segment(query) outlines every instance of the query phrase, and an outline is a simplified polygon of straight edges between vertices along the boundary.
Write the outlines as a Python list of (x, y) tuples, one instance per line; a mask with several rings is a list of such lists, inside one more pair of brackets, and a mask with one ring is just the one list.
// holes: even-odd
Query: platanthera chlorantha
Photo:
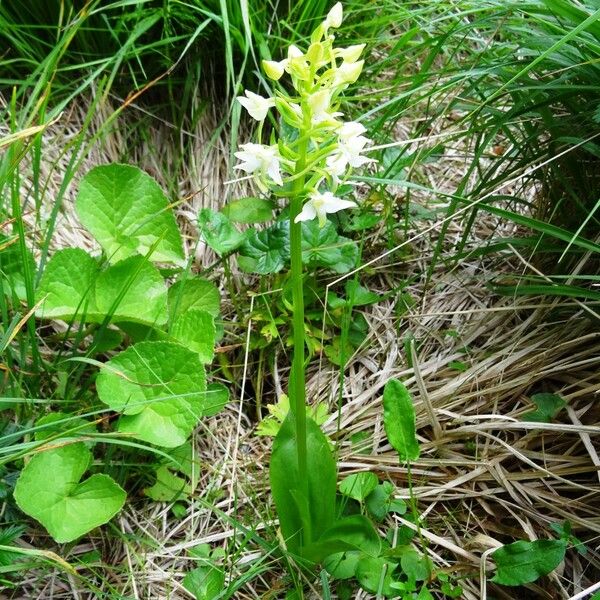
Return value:
[[(70, 347), (68, 362), (75, 367), (87, 362), (101, 366), (96, 381), (97, 401), (89, 412), (116, 412), (113, 433), (175, 451), (184, 445), (202, 416), (214, 414), (227, 402), (222, 390), (206, 386), (205, 365), (212, 361), (216, 334), (215, 320), (220, 310), (219, 292), (213, 284), (182, 269), (185, 262), (182, 240), (168, 201), (158, 184), (140, 169), (128, 165), (114, 164), (94, 168), (81, 181), (76, 207), (80, 219), (104, 250), (101, 257), (92, 256), (80, 248), (58, 250), (46, 265), (37, 290), (38, 318), (67, 320), (72, 331), (85, 330), (85, 338), (94, 340), (83, 349)], [(111, 519), (122, 508), (126, 493), (108, 475), (97, 473), (79, 481), (93, 465), (93, 449), (98, 436), (94, 422), (51, 411), (34, 424), (35, 438), (31, 457), (27, 461), (16, 484), (14, 498), (21, 509), (44, 525), (56, 541), (69, 542)], [(92, 358), (126, 342), (128, 346), (102, 365)], [(156, 263), (170, 267), (170, 274), (178, 273), (177, 281), (169, 287)]]
[[(275, 82), (289, 74), (293, 93), (280, 86), (272, 97), (266, 98), (249, 91), (237, 99), (258, 122), (258, 143), (245, 143), (235, 155), (240, 161), (236, 168), (253, 176), (259, 188), (279, 198), (289, 199), (289, 249), (293, 306), (293, 361), (289, 387), (290, 411), (274, 441), (270, 469), (271, 488), (279, 518), (281, 533), (288, 551), (301, 565), (309, 567), (335, 553), (361, 549), (374, 557), (380, 552), (380, 541), (370, 521), (362, 515), (340, 518), (336, 505), (336, 464), (328, 441), (318, 425), (307, 416), (305, 392), (305, 348), (303, 286), (303, 249), (302, 224), (312, 222), (321, 227), (331, 226), (326, 215), (357, 206), (355, 202), (338, 196), (337, 192), (355, 168), (371, 161), (362, 154), (369, 141), (364, 135), (366, 128), (358, 122), (344, 122), (342, 113), (338, 110), (340, 94), (359, 77), (364, 62), (359, 59), (364, 45), (336, 48), (332, 31), (342, 23), (342, 5), (338, 2), (312, 35), (309, 47), (303, 50), (293, 45), (289, 47), (287, 58), (279, 62), (265, 61), (262, 65), (267, 76)], [(280, 119), (279, 137), (272, 135), (269, 145), (262, 143), (264, 121), (271, 110), (276, 110)]]

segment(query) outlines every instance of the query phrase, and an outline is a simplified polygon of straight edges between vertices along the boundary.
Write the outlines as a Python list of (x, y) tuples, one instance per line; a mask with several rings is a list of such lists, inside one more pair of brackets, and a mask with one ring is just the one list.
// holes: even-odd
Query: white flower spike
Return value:
[(233, 168), (240, 169), (250, 174), (267, 175), (272, 181), (278, 185), (283, 185), (280, 169), (280, 157), (277, 145), (269, 146), (252, 143), (248, 143), (241, 146), (242, 150), (235, 153), (235, 156), (242, 162)]
[(266, 98), (247, 90), (245, 92), (246, 97), (242, 96), (237, 97), (238, 102), (247, 110), (251, 117), (258, 121), (262, 121), (266, 118), (269, 108), (274, 107), (276, 102), (271, 98)]
[(309, 194), (309, 199), (303, 206), (302, 210), (295, 219), (296, 223), (303, 221), (308, 221), (317, 218), (321, 227), (325, 226), (326, 220), (326, 214), (330, 213), (334, 213), (347, 208), (357, 207), (355, 202), (338, 198), (332, 192), (328, 191), (323, 193), (315, 191)]

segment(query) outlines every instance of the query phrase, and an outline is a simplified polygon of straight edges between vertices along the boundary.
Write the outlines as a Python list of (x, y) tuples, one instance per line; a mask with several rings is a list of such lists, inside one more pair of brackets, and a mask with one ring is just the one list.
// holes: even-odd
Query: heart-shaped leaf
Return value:
[(403, 461), (410, 461), (418, 459), (420, 450), (416, 435), (416, 418), (411, 397), (407, 389), (400, 381), (393, 379), (386, 383), (383, 396), (384, 416), (384, 426), (389, 442)]
[(550, 423), (560, 410), (566, 406), (566, 403), (559, 395), (550, 393), (538, 393), (531, 396), (531, 399), (537, 407), (535, 410), (525, 413), (522, 417), (522, 421), (535, 422), (541, 422)]
[(82, 223), (99, 242), (111, 262), (116, 262), (136, 254), (146, 255), (151, 252), (150, 260), (181, 265), (185, 262), (181, 237), (174, 217), (170, 209), (168, 200), (155, 180), (137, 167), (123, 164), (111, 164), (97, 167), (88, 172), (81, 181), (76, 202), (76, 209)]
[(55, 540), (60, 543), (73, 541), (96, 527), (109, 521), (122, 507), (126, 498), (126, 493), (112, 478), (103, 474), (94, 474), (79, 484), (81, 478), (91, 464), (93, 456), (83, 443), (79, 442), (38, 453), (23, 468), (14, 490), (14, 498), (21, 510), (41, 523)]
[(51, 319), (71, 319), (76, 316), (82, 319), (85, 314), (88, 318), (97, 318), (97, 312), (94, 295), (94, 284), (99, 271), (99, 263), (83, 250), (75, 248), (70, 248), (57, 251), (52, 257), (45, 268), (36, 293), (36, 303), (45, 298), (44, 302), (36, 312), (39, 317)]
[(142, 342), (130, 347), (110, 360), (97, 377), (97, 390), (99, 398), (112, 409), (123, 414), (118, 423), (118, 430), (150, 443), (166, 447), (176, 447), (184, 443), (203, 414), (206, 401), (206, 386), (204, 368), (195, 352), (177, 343), (165, 341)]

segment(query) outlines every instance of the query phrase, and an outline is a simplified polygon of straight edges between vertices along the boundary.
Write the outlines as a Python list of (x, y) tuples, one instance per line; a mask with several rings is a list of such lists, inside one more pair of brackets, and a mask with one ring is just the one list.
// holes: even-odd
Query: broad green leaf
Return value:
[(220, 255), (225, 255), (230, 253), (239, 248), (244, 241), (246, 236), (237, 230), (226, 215), (206, 208), (200, 210), (198, 218), (198, 225), (201, 236), (208, 246)]
[(273, 216), (274, 203), (267, 199), (251, 197), (247, 197), (230, 202), (223, 207), (221, 212), (234, 222), (246, 224), (262, 223), (271, 220)]
[(37, 316), (45, 318), (63, 319), (68, 320), (75, 316), (96, 315), (97, 311), (94, 296), (94, 284), (99, 271), (99, 263), (82, 249), (72, 248), (57, 251), (52, 257), (45, 268), (36, 293), (36, 303), (45, 298), (44, 302), (36, 311)]
[(522, 421), (549, 423), (557, 415), (560, 410), (566, 406), (566, 403), (559, 395), (550, 393), (539, 393), (532, 395), (531, 399), (537, 407), (535, 410), (525, 413), (522, 417)]
[(111, 314), (114, 321), (129, 321), (137, 323), (159, 326), (164, 325), (167, 321), (167, 289), (163, 278), (157, 268), (142, 256), (133, 256), (111, 266), (97, 276), (95, 296), (97, 310), (102, 316)]
[(376, 594), (380, 593), (386, 596), (394, 596), (395, 592), (391, 585), (393, 581), (392, 575), (397, 565), (392, 562), (380, 557), (373, 557), (365, 555), (361, 555), (356, 572), (357, 579), (362, 588), (369, 592)]
[(103, 474), (94, 474), (79, 484), (79, 481), (92, 463), (92, 454), (83, 443), (80, 442), (37, 453), (23, 469), (14, 490), (15, 501), (21, 510), (41, 523), (55, 540), (60, 543), (73, 541), (96, 527), (108, 522), (122, 507), (126, 498), (126, 493), (112, 478)]
[(137, 167), (123, 164), (112, 164), (97, 167), (88, 172), (81, 182), (76, 202), (76, 209), (82, 223), (98, 241), (112, 263), (137, 254), (147, 255), (151, 251), (149, 258), (153, 261), (184, 265), (185, 259), (181, 238), (177, 224), (166, 197), (156, 181)]
[(185, 575), (183, 582), (184, 588), (194, 595), (197, 600), (214, 600), (220, 598), (225, 586), (225, 576), (223, 571), (215, 566), (211, 565), (204, 565), (194, 569)]
[(358, 248), (353, 240), (338, 235), (333, 223), (328, 220), (322, 228), (316, 220), (302, 222), (302, 253), (304, 263), (309, 267), (316, 267), (320, 266), (328, 268), (338, 273), (346, 273), (356, 266), (358, 259)]
[(383, 396), (384, 418), (384, 426), (389, 442), (403, 461), (412, 461), (418, 459), (420, 450), (416, 436), (416, 419), (412, 400), (407, 389), (400, 381), (393, 379), (386, 383)]
[(330, 555), (345, 551), (362, 551), (363, 555), (377, 557), (381, 550), (381, 541), (378, 534), (369, 519), (362, 515), (353, 515), (339, 519), (319, 536), (318, 540), (302, 548), (302, 556), (315, 563), (320, 563)]
[(241, 269), (247, 272), (262, 274), (267, 274), (279, 272), (289, 259), (289, 221), (281, 221), (262, 231), (250, 230), (246, 240), (239, 250), (238, 263)]
[(170, 336), (175, 340), (197, 353), (201, 362), (205, 364), (212, 362), (214, 356), (215, 328), (214, 320), (213, 316), (204, 310), (191, 309), (178, 317), (171, 327), (170, 332)]
[(343, 479), (339, 486), (341, 494), (348, 497), (356, 500), (362, 502), (374, 491), (378, 484), (378, 480), (376, 475), (370, 472), (363, 472), (350, 475)]
[(196, 277), (190, 277), (174, 283), (168, 290), (169, 316), (169, 322), (174, 323), (178, 317), (186, 313), (190, 310), (195, 309), (206, 311), (214, 317), (218, 317), (220, 310), (220, 298), (219, 293), (214, 284), (207, 280)]
[(170, 502), (177, 499), (185, 498), (187, 493), (190, 491), (189, 486), (183, 478), (179, 477), (173, 473), (164, 464), (156, 469), (156, 482), (150, 487), (144, 489), (144, 494), (153, 500), (160, 502)]
[(312, 419), (307, 419), (307, 460), (309, 467), (306, 481), (300, 481), (298, 469), (295, 422), (290, 412), (274, 441), (270, 466), (270, 475), (271, 489), (279, 517), (282, 536), (290, 552), (302, 556), (302, 548), (317, 540), (320, 535), (329, 528), (334, 521), (335, 512), (336, 476), (336, 465), (327, 438)]
[(170, 461), (166, 463), (168, 467), (185, 475), (191, 481), (191, 490), (193, 491), (196, 487), (198, 483), (200, 475), (200, 464), (198, 458), (194, 456), (194, 453), (192, 443), (189, 441), (184, 444), (175, 448), (168, 452), (175, 462)]
[(532, 582), (556, 569), (564, 558), (567, 545), (566, 540), (537, 540), (533, 541), (519, 541), (500, 547), (490, 555), (497, 565), (497, 572), (491, 581), (505, 586), (517, 586)]
[(118, 424), (118, 430), (150, 443), (166, 447), (174, 447), (184, 444), (203, 414), (206, 401), (206, 388), (204, 368), (196, 353), (176, 343), (164, 341), (150, 342), (141, 342), (127, 349), (108, 361), (98, 376), (96, 385), (99, 398), (113, 410), (123, 413)]

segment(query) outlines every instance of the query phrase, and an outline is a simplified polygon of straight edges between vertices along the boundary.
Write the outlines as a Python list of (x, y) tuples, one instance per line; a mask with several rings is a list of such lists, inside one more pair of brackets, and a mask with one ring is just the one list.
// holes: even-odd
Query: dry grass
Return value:
[[(524, 591), (518, 598), (570, 598), (600, 579), (599, 459), (595, 445), (599, 436), (600, 334), (593, 316), (576, 301), (556, 298), (499, 298), (485, 288), (490, 276), (534, 268), (514, 251), (492, 258), (463, 261), (449, 269), (440, 260), (430, 283), (423, 275), (407, 288), (416, 304), (402, 315), (393, 297), (363, 311), (370, 325), (369, 336), (348, 363), (341, 393), (338, 370), (324, 359), (311, 366), (307, 397), (328, 403), (333, 412), (342, 393), (341, 430), (337, 432), (335, 413), (325, 427), (339, 442), (341, 475), (368, 469), (396, 484), (398, 497), (408, 498), (407, 471), (388, 444), (382, 427), (381, 389), (391, 377), (402, 378), (414, 396), (422, 456), (412, 467), (414, 491), (424, 522), (422, 533), (427, 543), (426, 551), (438, 567), (460, 576), (466, 600), (489, 597), (516, 598), (512, 589), (487, 586), (479, 573), (490, 549), (514, 540), (554, 537), (550, 524), (570, 520), (575, 534), (588, 543), (588, 554), (582, 557), (570, 549), (560, 570)], [(249, 400), (234, 399), (224, 412), (202, 423), (194, 437), (201, 480), (184, 519), (175, 519), (168, 506), (134, 498), (113, 525), (73, 548), (59, 549), (69, 562), (96, 547), (110, 568), (80, 567), (86, 586), (75, 578), (33, 571), (25, 575), (20, 588), (7, 598), (104, 598), (88, 587), (91, 580), (112, 598), (169, 599), (192, 597), (180, 584), (184, 575), (194, 564), (187, 551), (202, 542), (226, 549), (225, 569), (233, 581), (242, 578), (251, 566), (257, 573), (234, 597), (241, 599), (283, 597), (285, 570), (232, 522), (233, 517), (259, 536), (273, 537), (267, 470), (270, 442), (255, 436)], [(198, 243), (194, 221), (199, 206), (218, 207), (224, 198), (248, 191), (223, 185), (230, 173), (228, 140), (226, 132), (211, 146), (206, 145), (218, 121), (217, 112), (208, 112), (189, 136), (195, 146), (178, 187), (183, 201), (177, 210), (199, 270), (213, 260)], [(361, 279), (369, 288), (385, 292), (426, 271), (441, 223), (416, 221), (396, 253), (380, 245), (384, 236), (374, 236), (370, 268)], [(89, 166), (129, 157), (159, 179), (164, 175), (160, 166), (174, 149), (164, 142), (167, 125), (158, 122), (145, 146), (132, 148), (116, 127), (86, 159), (82, 174)], [(47, 156), (47, 203), (51, 202), (67, 158), (61, 152), (66, 140), (77, 132), (86, 108), (78, 106), (47, 132), (48, 148), (56, 154)], [(531, 424), (520, 419), (531, 407), (531, 395), (540, 391), (558, 392), (569, 404), (551, 424)], [(80, 227), (71, 207), (77, 181), (70, 187), (53, 244), (57, 247), (76, 245), (91, 248), (91, 240)], [(435, 188), (451, 188), (464, 163), (453, 158), (429, 167), (424, 174)], [(514, 234), (512, 226), (481, 215), (469, 241), (475, 246), (500, 228)], [(282, 355), (273, 376), (275, 389), (286, 389), (287, 363)], [(372, 441), (367, 453), (357, 452), (349, 437), (365, 431)], [(461, 236), (462, 224), (459, 218), (450, 224), (449, 238)], [(411, 525), (405, 518), (395, 515), (384, 526)], [(49, 540), (41, 536), (30, 539), (33, 546), (49, 546)], [(241, 379), (246, 370), (239, 364), (236, 374)], [(98, 125), (107, 116), (99, 112)]]

